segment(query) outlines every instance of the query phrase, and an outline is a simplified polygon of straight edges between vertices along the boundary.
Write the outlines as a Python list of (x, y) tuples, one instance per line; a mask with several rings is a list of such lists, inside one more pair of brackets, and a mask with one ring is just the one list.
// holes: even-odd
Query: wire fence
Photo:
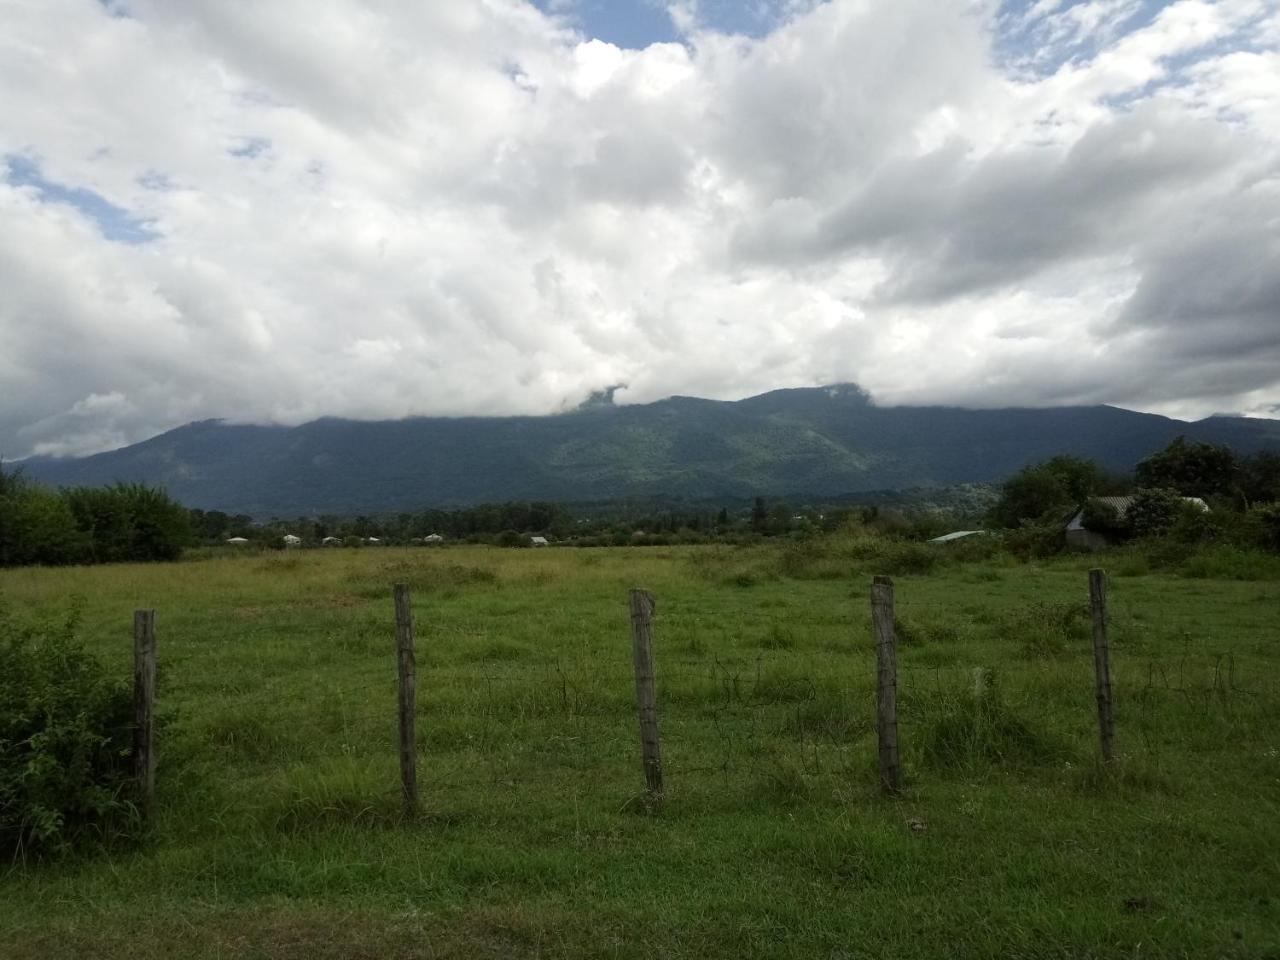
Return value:
[[(991, 608), (917, 599), (908, 590), (899, 592), (893, 619), (897, 656), (895, 724), (908, 783), (959, 768), (1082, 762), (1099, 754), (1098, 680), (1092, 660), (1090, 610), (1084, 596)], [(878, 757), (883, 771), (884, 727), (877, 712), (884, 681), (873, 644), (854, 635), (845, 649), (816, 651), (779, 647), (748, 652), (693, 654), (663, 650), (661, 617), (653, 620), (656, 711), (666, 793), (718, 790), (733, 783), (746, 789), (876, 783)], [(471, 790), (514, 793), (529, 788), (603, 787), (637, 793), (643, 785), (636, 670), (624, 662), (564, 657), (444, 666), (418, 665), (412, 751), (422, 789), (431, 793)], [(1105, 612), (1113, 648), (1108, 677), (1120, 757), (1159, 757), (1171, 749), (1218, 750), (1275, 744), (1280, 726), (1280, 694), (1274, 662), (1259, 654), (1195, 642), (1178, 623), (1120, 596)], [(379, 676), (354, 674), (315, 691), (324, 705), (333, 749), (355, 757), (392, 758), (398, 733), (397, 697), (402, 688), (391, 655)], [(965, 635), (979, 629), (1009, 638), (1014, 655), (976, 657)]]

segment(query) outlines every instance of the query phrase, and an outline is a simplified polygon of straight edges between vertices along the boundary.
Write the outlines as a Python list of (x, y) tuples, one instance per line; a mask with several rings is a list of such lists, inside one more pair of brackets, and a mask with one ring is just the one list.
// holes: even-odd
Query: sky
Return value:
[(124, 445), (196, 419), (295, 424), (326, 415), (359, 418), (561, 412), (611, 384), (618, 404), (682, 395), (732, 399), (780, 388), (856, 381), (880, 404), (1024, 405), (1110, 404), (1195, 419), (1218, 411), (1280, 417), (1280, 11), (1275, 0), (536, 0), (183, 0), (0, 0), (0, 456), (81, 455)]

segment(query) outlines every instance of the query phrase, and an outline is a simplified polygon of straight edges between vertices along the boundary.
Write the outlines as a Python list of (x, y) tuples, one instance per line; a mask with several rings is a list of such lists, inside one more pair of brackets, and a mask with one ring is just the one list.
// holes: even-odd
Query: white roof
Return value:
[(980, 530), (968, 530), (966, 531), (958, 531), (946, 534), (929, 540), (930, 543), (939, 543), (948, 542), (975, 535), (985, 535), (988, 531)]
[[(1132, 494), (1125, 496), (1107, 496), (1092, 498), (1107, 504), (1115, 509), (1119, 518), (1123, 520), (1135, 498)], [(1083, 530), (1083, 508), (1073, 516), (1067, 527), (1068, 530)], [(1201, 512), (1209, 512), (1210, 508), (1202, 498), (1183, 496), (1182, 500), (1198, 507)]]
[(548, 542), (547, 538), (540, 536), (532, 536), (530, 539), (531, 543), (538, 544), (547, 544)]
[(289, 534), (284, 534), (283, 539), (287, 542), (301, 542), (301, 538), (295, 535)]
[(237, 544), (242, 543), (247, 543), (249, 542), (247, 538), (239, 537), (229, 538), (226, 542), (229, 543), (233, 543)]

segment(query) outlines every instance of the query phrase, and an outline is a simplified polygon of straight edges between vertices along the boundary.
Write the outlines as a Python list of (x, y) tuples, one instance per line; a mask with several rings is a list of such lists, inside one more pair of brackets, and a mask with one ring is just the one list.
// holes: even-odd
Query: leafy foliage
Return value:
[(1000, 498), (992, 510), (991, 520), (999, 526), (1014, 528), (1027, 521), (1046, 521), (1057, 520), (1070, 513), (1090, 497), (1117, 487), (1117, 479), (1108, 475), (1093, 461), (1074, 456), (1058, 455), (1046, 461), (1023, 468), (1003, 483)]
[(98, 562), (155, 561), (176, 560), (192, 538), (188, 512), (162, 491), (139, 484), (118, 484), (108, 488), (78, 488), (66, 491), (64, 495), (80, 529), (92, 536), (92, 558)]
[(1081, 523), (1085, 529), (1119, 539), (1123, 539), (1131, 532), (1131, 528), (1114, 505), (1098, 498), (1091, 498), (1085, 502), (1082, 512)]
[(6, 856), (44, 856), (63, 852), (81, 841), (118, 839), (136, 824), (136, 813), (131, 801), (130, 752), (133, 719), (131, 694), (126, 684), (109, 679), (99, 663), (74, 640), (80, 614), (77, 607), (60, 622), (21, 626), (0, 607), (0, 853)]
[(176, 560), (191, 538), (189, 512), (163, 492), (140, 484), (120, 484), (105, 488), (82, 488), (54, 492), (31, 482), (19, 471), (6, 473), (0, 467), (0, 566), (53, 565), (96, 562)]
[(1184, 496), (1208, 497), (1227, 496), (1234, 491), (1240, 464), (1229, 447), (1203, 442), (1189, 442), (1181, 435), (1163, 450), (1140, 461), (1135, 470), (1135, 477), (1140, 486), (1148, 488), (1168, 488)]
[(19, 472), (4, 473), (0, 468), (0, 566), (36, 564), (53, 565), (81, 562), (91, 554), (89, 537), (79, 528), (65, 499), (29, 481)]
[(1175, 489), (1141, 489), (1135, 494), (1126, 514), (1126, 521), (1134, 536), (1141, 538), (1162, 536), (1168, 533), (1185, 507), (1185, 503)]

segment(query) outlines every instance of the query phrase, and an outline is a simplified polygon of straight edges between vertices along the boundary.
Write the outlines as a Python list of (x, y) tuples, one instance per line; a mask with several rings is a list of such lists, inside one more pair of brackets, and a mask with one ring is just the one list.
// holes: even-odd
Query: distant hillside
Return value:
[(24, 467), (31, 476), (54, 485), (101, 484), (123, 479), (161, 485), (187, 505), (264, 517), (325, 513), (364, 513), (520, 499), (581, 501), (660, 496), (691, 498), (742, 497), (758, 494), (834, 495), (863, 491), (997, 481), (1028, 463), (1063, 452), (1086, 456), (1122, 471), (1178, 436), (1229, 444), (1241, 452), (1280, 447), (1280, 421), (1219, 417), (1191, 423), (1109, 407), (978, 410), (943, 407), (876, 407), (854, 386), (776, 391), (732, 403), (676, 396), (653, 404), (617, 407), (605, 402), (560, 415), (534, 417), (426, 418), (371, 422), (323, 419), (295, 427), (229, 425), (216, 420), (190, 424), (133, 446), (81, 459), (30, 459)]

